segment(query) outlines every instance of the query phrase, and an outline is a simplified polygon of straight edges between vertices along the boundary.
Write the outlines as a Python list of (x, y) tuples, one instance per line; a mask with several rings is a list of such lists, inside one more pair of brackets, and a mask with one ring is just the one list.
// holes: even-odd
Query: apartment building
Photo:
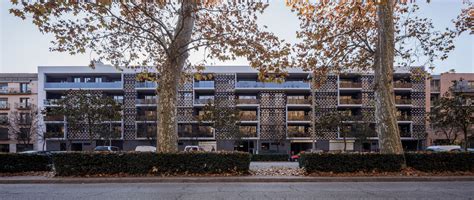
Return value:
[[(37, 74), (32, 73), (28, 74), (1, 73), (0, 76), (0, 152), (19, 152), (33, 149), (34, 137), (28, 137), (33, 135), (30, 135), (23, 132), (28, 131), (30, 124), (29, 125), (30, 120), (27, 113), (34, 107), (37, 101)], [(19, 136), (18, 134), (24, 134), (24, 136), (29, 138), (24, 138), (20, 141), (18, 140)]]
[[(178, 100), (178, 124), (179, 148), (183, 149), (186, 145), (198, 145), (219, 150), (239, 150), (254, 153), (285, 153), (302, 151), (314, 148), (322, 150), (341, 150), (344, 146), (340, 130), (327, 130), (323, 132), (313, 129), (317, 121), (326, 115), (337, 110), (343, 110), (370, 122), (374, 127), (374, 98), (373, 83), (374, 79), (372, 74), (347, 73), (339, 75), (328, 75), (326, 82), (317, 88), (310, 84), (312, 77), (309, 73), (294, 69), (290, 71), (289, 75), (283, 83), (258, 82), (257, 71), (247, 66), (207, 67), (203, 73), (213, 75), (211, 80), (192, 80), (179, 85)], [(123, 119), (114, 123), (116, 137), (110, 143), (125, 150), (132, 150), (138, 145), (155, 145), (157, 96), (155, 94), (156, 83), (137, 81), (137, 74), (130, 70), (120, 71), (108, 66), (99, 66), (95, 69), (84, 67), (38, 67), (38, 105), (46, 109), (55, 106), (55, 101), (63, 96), (65, 91), (81, 89), (99, 91), (123, 103)], [(394, 79), (396, 104), (402, 141), (405, 148), (414, 150), (423, 146), (426, 136), (425, 125), (425, 84), (423, 80), (412, 80), (412, 74), (420, 70), (397, 70)], [(46, 145), (48, 150), (65, 150), (69, 148), (76, 150), (85, 150), (104, 143), (99, 137), (90, 143), (85, 133), (69, 134), (64, 118), (60, 116), (44, 116), (44, 122), (49, 138)], [(195, 119), (202, 111), (204, 106), (211, 101), (217, 101), (222, 108), (237, 108), (240, 113), (239, 129), (246, 135), (238, 142), (234, 141), (225, 130), (214, 129), (210, 123), (200, 123)], [(376, 135), (372, 135), (363, 141), (350, 133), (347, 137), (347, 150), (355, 150), (376, 151), (378, 148)], [(349, 128), (353, 121), (347, 121)]]
[[(455, 92), (456, 93), (462, 93), (462, 95), (469, 96), (474, 106), (474, 73), (451, 73), (448, 72), (437, 75), (432, 75), (432, 78), (426, 82), (427, 95), (426, 100), (426, 111), (429, 112), (435, 101), (447, 93)], [(427, 123), (427, 129), (428, 133), (427, 142), (428, 145), (438, 145), (445, 144), (446, 138), (443, 134), (440, 134), (435, 130)], [(461, 142), (464, 138), (463, 134), (459, 134), (458, 142)], [(455, 82), (457, 87), (453, 87)], [(474, 145), (474, 141), (470, 143)]]

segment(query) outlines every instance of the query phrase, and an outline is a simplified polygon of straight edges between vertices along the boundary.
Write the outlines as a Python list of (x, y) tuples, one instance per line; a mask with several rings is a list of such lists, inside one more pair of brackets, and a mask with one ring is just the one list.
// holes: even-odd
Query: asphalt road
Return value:
[(124, 199), (196, 199), (200, 200), (211, 199), (287, 199), (291, 200), (302, 199), (450, 199), (474, 199), (474, 182), (378, 182), (374, 183), (368, 182), (357, 182), (349, 183), (344, 183), (201, 183), (154, 183), (118, 184), (18, 184), (0, 185), (0, 199), (4, 200), (15, 199), (64, 199), (68, 200), (81, 199), (119, 200)]

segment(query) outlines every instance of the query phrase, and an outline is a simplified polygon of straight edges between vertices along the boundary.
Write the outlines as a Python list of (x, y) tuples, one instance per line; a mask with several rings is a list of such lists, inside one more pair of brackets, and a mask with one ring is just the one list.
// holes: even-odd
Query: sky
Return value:
[[(11, 6), (8, 0), (0, 0), (0, 66), (0, 73), (37, 73), (37, 66), (87, 66), (91, 60), (90, 53), (72, 56), (67, 53), (49, 52), (50, 42), (53, 36), (40, 33), (36, 27), (28, 19), (24, 21), (8, 13), (8, 10)], [(296, 42), (296, 32), (298, 29), (298, 19), (284, 4), (284, 0), (270, 0), (270, 6), (266, 11), (259, 19), (259, 23), (267, 25), (269, 30), (273, 32), (278, 36), (290, 42)], [(434, 73), (441, 73), (453, 69), (457, 72), (474, 73), (474, 36), (465, 33), (456, 39), (455, 43), (456, 49), (449, 54), (449, 58), (444, 61), (436, 61)], [(461, 4), (463, 0), (433, 0), (428, 4), (421, 0), (417, 1), (421, 8), (417, 14), (421, 16), (430, 18), (434, 21), (435, 28), (442, 30), (446, 27), (452, 27), (451, 19), (454, 19), (465, 5)], [(222, 62), (218, 61), (213, 61), (208, 64), (212, 65), (247, 65), (246, 59), (236, 59), (238, 60)], [(190, 57), (191, 61), (196, 60), (196, 61), (203, 57), (197, 54)]]

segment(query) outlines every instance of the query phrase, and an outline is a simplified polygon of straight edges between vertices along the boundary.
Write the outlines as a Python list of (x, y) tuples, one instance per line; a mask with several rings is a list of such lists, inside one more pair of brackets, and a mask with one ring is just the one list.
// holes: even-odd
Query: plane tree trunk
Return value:
[(388, 154), (403, 154), (403, 150), (400, 138), (399, 128), (397, 123), (395, 103), (393, 84), (394, 56), (394, 17), (393, 19), (395, 0), (383, 0), (377, 5), (378, 35), (378, 42), (376, 50), (374, 73), (375, 83), (375, 114), (376, 128), (378, 135), (380, 152)]
[(188, 44), (190, 42), (195, 21), (194, 10), (196, 5), (196, 1), (182, 1), (181, 9), (180, 12), (175, 29), (174, 41), (171, 44), (169, 48), (168, 65), (161, 68), (159, 81), (159, 85), (157, 89), (159, 97), (159, 102), (157, 110), (158, 119), (157, 138), (157, 152), (167, 153), (178, 151), (178, 137), (177, 114), (177, 103), (178, 87), (185, 63), (189, 55), (187, 52)]

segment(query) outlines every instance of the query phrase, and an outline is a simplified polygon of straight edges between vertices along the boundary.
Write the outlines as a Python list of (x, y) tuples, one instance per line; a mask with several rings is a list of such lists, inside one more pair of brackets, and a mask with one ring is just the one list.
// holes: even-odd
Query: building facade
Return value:
[[(307, 72), (292, 70), (283, 83), (258, 82), (257, 70), (244, 66), (227, 66), (225, 67), (208, 67), (203, 73), (212, 75), (210, 80), (192, 80), (178, 85), (178, 124), (179, 148), (183, 149), (186, 145), (199, 145), (209, 149), (224, 150), (239, 150), (254, 153), (286, 153), (317, 149), (326, 151), (343, 149), (344, 143), (339, 129), (321, 131), (314, 128), (319, 120), (334, 111), (345, 111), (356, 118), (374, 124), (374, 79), (372, 74), (347, 73), (339, 75), (328, 75), (323, 85), (317, 87), (312, 83), (313, 77)], [(114, 129), (118, 131), (116, 137), (108, 143), (126, 150), (132, 150), (139, 145), (155, 145), (157, 98), (155, 93), (156, 83), (138, 81), (135, 71), (119, 71), (112, 67), (99, 66), (95, 70), (85, 67), (38, 67), (38, 105), (42, 108), (48, 109), (69, 90), (89, 90), (98, 91), (123, 103), (123, 119), (114, 123)], [(426, 138), (425, 106), (426, 90), (424, 80), (412, 78), (420, 71), (418, 67), (408, 70), (398, 70), (394, 76), (395, 97), (399, 125), (403, 144), (406, 149), (415, 150), (422, 147)], [(101, 138), (95, 138), (91, 144), (86, 134), (81, 132), (70, 134), (63, 116), (44, 116), (44, 127), (50, 138), (45, 142), (48, 150), (86, 150), (105, 143)], [(203, 107), (209, 102), (214, 102), (223, 109), (234, 108), (239, 110), (239, 129), (245, 135), (236, 142), (225, 128), (213, 129), (211, 123), (203, 123), (196, 120), (203, 111)], [(362, 139), (350, 134), (346, 138), (347, 150), (378, 151), (376, 134)], [(349, 129), (354, 121), (347, 121)]]
[(31, 109), (34, 109), (37, 99), (37, 74), (24, 74), (2, 73), (0, 76), (0, 152), (18, 152), (26, 150), (32, 150), (35, 143), (35, 137), (31, 134), (27, 133), (31, 125), (29, 117), (30, 115)]
[[(436, 100), (443, 96), (452, 92), (458, 93), (462, 93), (462, 95), (470, 97), (470, 98), (474, 106), (474, 73), (451, 73), (447, 72), (437, 75), (433, 75), (431, 79), (427, 81), (426, 85), (427, 91), (426, 103), (427, 107), (426, 108), (427, 112), (430, 112), (433, 105)], [(446, 144), (446, 136), (438, 132), (431, 127), (428, 121), (427, 125), (427, 129), (428, 133), (427, 142), (428, 145), (437, 145)], [(463, 134), (458, 133), (458, 143), (460, 143), (464, 138)], [(456, 87), (453, 87), (455, 83), (456, 83)], [(474, 144), (472, 141), (471, 144)]]

